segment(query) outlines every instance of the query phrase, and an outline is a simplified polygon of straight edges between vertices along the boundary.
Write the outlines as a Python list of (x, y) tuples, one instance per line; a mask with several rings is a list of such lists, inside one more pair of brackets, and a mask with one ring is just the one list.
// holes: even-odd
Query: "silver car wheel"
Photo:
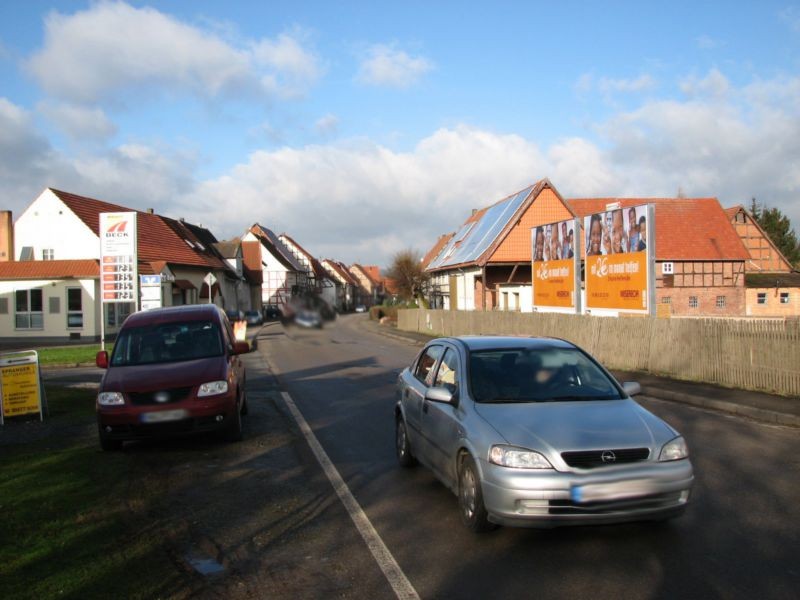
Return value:
[(398, 417), (396, 421), (396, 453), (399, 464), (404, 467), (411, 467), (416, 464), (416, 460), (411, 450), (404, 421), (401, 417)]
[(468, 467), (463, 470), (461, 486), (461, 504), (464, 516), (469, 522), (473, 519), (475, 514), (476, 488), (476, 482), (475, 475), (472, 469)]

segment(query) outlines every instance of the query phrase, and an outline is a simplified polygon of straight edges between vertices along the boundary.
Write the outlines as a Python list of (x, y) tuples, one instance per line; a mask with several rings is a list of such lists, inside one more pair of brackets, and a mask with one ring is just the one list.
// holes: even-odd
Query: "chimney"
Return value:
[(11, 211), (0, 211), (0, 262), (4, 262), (13, 260), (14, 250), (14, 229)]
[(149, 214), (154, 214), (154, 209), (152, 208), (147, 208), (146, 211)]

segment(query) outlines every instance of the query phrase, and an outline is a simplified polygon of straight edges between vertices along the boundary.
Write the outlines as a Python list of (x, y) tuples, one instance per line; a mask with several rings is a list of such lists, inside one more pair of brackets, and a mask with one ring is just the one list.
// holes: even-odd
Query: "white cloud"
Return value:
[(74, 105), (45, 102), (38, 105), (38, 110), (49, 120), (75, 140), (104, 140), (116, 134), (116, 127), (108, 118), (101, 108), (88, 108)]
[(712, 69), (705, 77), (699, 78), (695, 76), (691, 76), (683, 79), (679, 84), (681, 91), (688, 96), (702, 96), (722, 98), (728, 94), (731, 86), (727, 78), (718, 69)]
[(433, 63), (425, 57), (419, 56), (413, 57), (402, 51), (397, 49), (390, 45), (378, 44), (367, 48), (366, 56), (362, 59), (356, 79), (362, 84), (381, 87), (407, 88), (418, 82), (421, 77), (433, 69)]
[(717, 196), (724, 206), (748, 202), (751, 197), (782, 210), (800, 230), (800, 78), (787, 76), (735, 86), (714, 71), (694, 80), (694, 89), (727, 90), (726, 94), (700, 93), (682, 100), (650, 100), (598, 124), (592, 136), (570, 137), (542, 149), (536, 142), (517, 135), (488, 131), (464, 125), (435, 131), (404, 153), (365, 139), (255, 152), (222, 176), (199, 182), (194, 175), (198, 157), (168, 148), (134, 145), (120, 146), (105, 154), (75, 156), (57, 153), (37, 131), (30, 113), (0, 98), (0, 193), (4, 206), (19, 211), (48, 185), (138, 208), (153, 207), (165, 214), (207, 224), (218, 237), (236, 236), (256, 220), (279, 232), (286, 231), (317, 256), (387, 265), (393, 253), (406, 247), (426, 251), (441, 233), (456, 229), (473, 208), (482, 207), (547, 176), (564, 196), (674, 196), (680, 187), (687, 196)]
[(144, 94), (167, 90), (195, 94), (201, 97), (249, 94), (271, 97), (277, 95), (293, 96), (300, 94), (315, 82), (321, 73), (316, 58), (295, 36), (285, 33), (272, 40), (243, 41), (236, 47), (215, 33), (182, 22), (153, 8), (135, 8), (123, 2), (102, 2), (69, 16), (54, 12), (45, 19), (45, 46), (27, 61), (27, 68), (44, 89), (53, 96), (77, 103), (90, 103), (108, 99), (120, 99), (131, 90)]
[(781, 21), (782, 21), (793, 31), (800, 34), (800, 11), (795, 7), (787, 7), (780, 11), (778, 15)]
[(337, 116), (332, 114), (327, 114), (316, 121), (314, 128), (318, 135), (325, 136), (333, 135), (338, 131), (339, 120)]
[(703, 35), (698, 36), (695, 40), (697, 47), (703, 50), (710, 50), (718, 48), (724, 45), (724, 43), (711, 37), (711, 36), (703, 34)]
[(650, 74), (642, 74), (637, 77), (632, 79), (601, 77), (596, 77), (588, 72), (581, 75), (573, 86), (576, 92), (583, 95), (587, 94), (595, 90), (606, 96), (610, 96), (614, 94), (633, 94), (645, 92), (654, 89), (657, 85), (656, 81)]

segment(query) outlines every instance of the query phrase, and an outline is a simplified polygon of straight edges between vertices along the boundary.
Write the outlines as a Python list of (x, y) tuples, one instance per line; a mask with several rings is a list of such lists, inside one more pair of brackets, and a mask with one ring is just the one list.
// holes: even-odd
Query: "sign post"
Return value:
[(204, 281), (208, 287), (208, 298), (209, 298), (208, 302), (212, 304), (212, 286), (216, 283), (217, 279), (213, 273), (214, 272), (210, 272), (204, 277)]
[(105, 303), (129, 303), (138, 304), (138, 291), (137, 220), (135, 211), (121, 213), (99, 213), (100, 260), (101, 328), (101, 348), (105, 350)]
[(140, 275), (141, 302), (141, 310), (148, 310), (162, 307), (162, 290), (161, 286), (162, 276), (160, 275)]

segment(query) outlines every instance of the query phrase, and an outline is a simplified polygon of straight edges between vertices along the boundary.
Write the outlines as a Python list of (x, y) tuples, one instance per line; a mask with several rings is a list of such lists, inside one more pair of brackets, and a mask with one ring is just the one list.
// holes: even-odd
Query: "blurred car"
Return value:
[(294, 321), (295, 324), (306, 328), (322, 328), (323, 324), (322, 318), (319, 312), (315, 310), (306, 309), (302, 309), (295, 314)]
[(587, 353), (567, 341), (549, 338), (463, 337), (431, 340), (398, 378), (395, 414), (395, 448), (400, 465), (407, 467), (421, 461), (458, 496), (461, 519), (471, 531), (485, 531), (496, 525), (543, 527), (665, 519), (682, 514), (689, 499), (694, 476), (685, 441), (674, 429), (630, 398), (642, 390), (634, 381), (621, 385)]
[(245, 367), (240, 355), (250, 351), (247, 342), (235, 341), (230, 323), (221, 310), (214, 305), (206, 304), (156, 309), (133, 314), (123, 323), (110, 358), (107, 351), (98, 352), (96, 359), (97, 366), (106, 370), (95, 401), (100, 443), (103, 450), (119, 450), (125, 440), (217, 430), (232, 442), (242, 438), (242, 415), (247, 412), (245, 384)]
[(270, 320), (279, 319), (282, 317), (282, 312), (277, 305), (266, 305), (264, 310), (265, 314), (265, 318)]
[(248, 325), (259, 325), (263, 324), (263, 318), (260, 312), (252, 310), (250, 311), (245, 311), (244, 315)]
[(229, 320), (233, 323), (233, 322), (246, 320), (244, 311), (238, 310), (225, 310), (225, 314)]
[(355, 312), (358, 313), (362, 313), (367, 312), (367, 308), (365, 305), (361, 304), (355, 307)]

